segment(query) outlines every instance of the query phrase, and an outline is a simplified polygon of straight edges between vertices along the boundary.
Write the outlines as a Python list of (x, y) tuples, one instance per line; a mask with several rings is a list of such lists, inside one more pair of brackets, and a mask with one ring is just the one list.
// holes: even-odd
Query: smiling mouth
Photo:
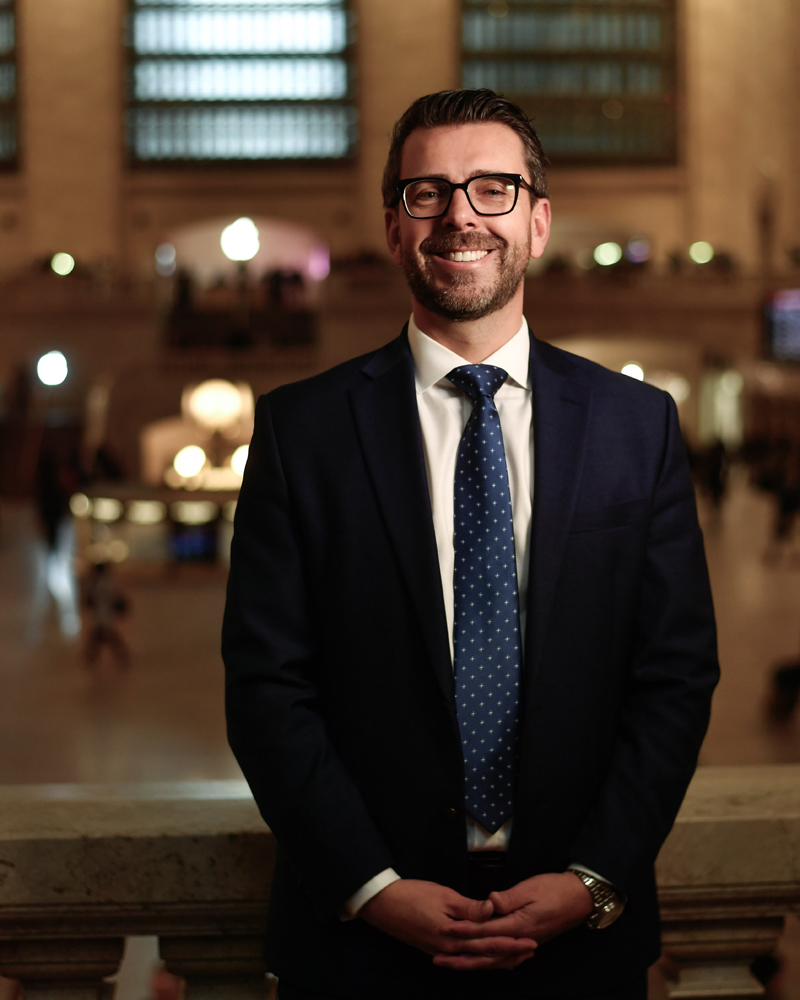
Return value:
[(436, 254), (440, 257), (447, 260), (456, 262), (467, 261), (476, 261), (481, 259), (491, 252), (490, 250), (460, 250), (458, 251), (453, 251)]

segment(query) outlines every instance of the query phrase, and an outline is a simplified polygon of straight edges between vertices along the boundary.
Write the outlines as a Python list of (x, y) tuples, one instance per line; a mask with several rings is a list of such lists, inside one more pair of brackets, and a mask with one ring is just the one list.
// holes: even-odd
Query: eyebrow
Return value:
[[(466, 176), (465, 180), (469, 180), (479, 176), (499, 174), (510, 173), (517, 173), (513, 171), (495, 169), (475, 169)], [(425, 174), (420, 176), (436, 179), (450, 180), (449, 176), (442, 172)]]

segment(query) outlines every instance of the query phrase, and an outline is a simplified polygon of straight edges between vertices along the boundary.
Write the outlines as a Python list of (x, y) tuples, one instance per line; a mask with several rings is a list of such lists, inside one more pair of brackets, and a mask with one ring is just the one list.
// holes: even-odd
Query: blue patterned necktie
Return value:
[(509, 485), (502, 431), (493, 396), (509, 376), (503, 369), (489, 365), (464, 365), (453, 370), (445, 377), (472, 400), (473, 409), (459, 445), (455, 476), (454, 507), (454, 654), (457, 712), (465, 763), (467, 812), (492, 834), (512, 815), (518, 731), (518, 713), (521, 654), (515, 548)]

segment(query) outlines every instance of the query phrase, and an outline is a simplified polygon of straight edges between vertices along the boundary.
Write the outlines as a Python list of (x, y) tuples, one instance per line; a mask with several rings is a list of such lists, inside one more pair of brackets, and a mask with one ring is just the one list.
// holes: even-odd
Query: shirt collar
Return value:
[[(408, 330), (409, 344), (414, 361), (416, 390), (419, 395), (441, 380), (455, 368), (470, 363), (427, 335), (418, 328), (412, 315), (409, 321)], [(530, 388), (529, 362), (530, 344), (527, 321), (523, 318), (522, 323), (516, 334), (496, 352), (481, 363), (502, 367), (509, 375), (509, 380), (526, 389)]]

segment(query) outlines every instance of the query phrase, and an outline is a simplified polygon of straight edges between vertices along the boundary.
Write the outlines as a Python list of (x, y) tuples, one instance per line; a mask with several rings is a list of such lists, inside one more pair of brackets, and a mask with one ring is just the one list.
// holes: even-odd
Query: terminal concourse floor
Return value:
[[(132, 605), (119, 626), (131, 651), (130, 669), (118, 670), (106, 650), (98, 666), (88, 669), (83, 658), (83, 639), (63, 635), (42, 583), (44, 552), (31, 508), (7, 505), (0, 512), (0, 783), (182, 780), (239, 777), (238, 769), (225, 741), (219, 632), (224, 599), (224, 572), (207, 566), (184, 566), (175, 571), (145, 571), (125, 564), (117, 576)], [(739, 469), (719, 522), (701, 497), (701, 511), (718, 617), (723, 678), (716, 696), (710, 730), (700, 760), (705, 764), (800, 762), (800, 717), (780, 726), (767, 724), (763, 711), (770, 669), (776, 661), (800, 655), (800, 540), (776, 561), (764, 561), (773, 511), (770, 497), (750, 491)]]

